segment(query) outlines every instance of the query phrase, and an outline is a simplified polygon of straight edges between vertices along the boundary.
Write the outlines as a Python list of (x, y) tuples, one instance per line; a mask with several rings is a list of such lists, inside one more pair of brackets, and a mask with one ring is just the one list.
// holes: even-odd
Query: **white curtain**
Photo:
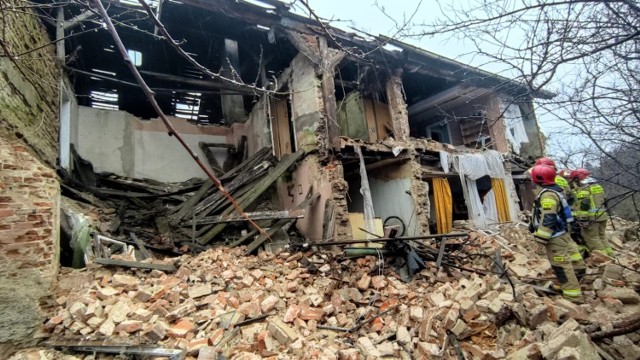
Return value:
[(515, 153), (520, 154), (521, 143), (528, 143), (529, 141), (523, 121), (522, 115), (519, 106), (516, 104), (510, 104), (504, 101), (500, 101), (500, 109), (504, 119), (506, 130), (506, 136), (507, 140), (512, 146)]

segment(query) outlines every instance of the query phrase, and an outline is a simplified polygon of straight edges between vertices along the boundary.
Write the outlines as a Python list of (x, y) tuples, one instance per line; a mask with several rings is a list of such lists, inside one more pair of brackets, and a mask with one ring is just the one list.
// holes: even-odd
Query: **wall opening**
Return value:
[(392, 134), (392, 121), (385, 89), (383, 85), (386, 77), (368, 66), (352, 61), (345, 61), (336, 68), (335, 82), (335, 94), (337, 105), (337, 121), (340, 128), (340, 135), (354, 139), (358, 139), (368, 142), (375, 142), (383, 140)]
[[(399, 224), (403, 229), (404, 235), (416, 235), (420, 233), (418, 223), (417, 215), (411, 191), (411, 183), (412, 177), (410, 164), (408, 159), (382, 159), (378, 156), (364, 153), (368, 181), (376, 219), (376, 227), (382, 233), (378, 235), (385, 235), (382, 230), (385, 223), (394, 225)], [(364, 206), (364, 199), (361, 189), (360, 165), (357, 157), (343, 161), (344, 171), (344, 178), (349, 186), (347, 205), (353, 236), (358, 239), (358, 233), (363, 233), (359, 228), (364, 226), (363, 218)]]

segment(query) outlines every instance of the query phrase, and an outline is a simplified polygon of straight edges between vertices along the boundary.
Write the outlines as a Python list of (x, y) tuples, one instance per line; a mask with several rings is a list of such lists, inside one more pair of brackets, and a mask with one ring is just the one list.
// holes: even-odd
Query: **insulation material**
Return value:
[(436, 220), (437, 232), (440, 234), (451, 233), (453, 221), (453, 207), (451, 190), (447, 178), (433, 178), (434, 204), (436, 215)]
[(449, 173), (450, 169), (450, 160), (449, 153), (448, 153), (444, 151), (439, 151), (440, 163), (444, 173)]
[(369, 234), (375, 233), (375, 214), (369, 183), (364, 160), (360, 146), (356, 146), (355, 150), (359, 157), (360, 165), (361, 187), (360, 191), (363, 197), (364, 209), (364, 215), (365, 229), (368, 233), (367, 236), (367, 240), (373, 236)]
[(516, 104), (507, 104), (503, 101), (500, 101), (500, 110), (503, 115), (506, 131), (506, 136), (507, 140), (511, 145), (515, 153), (519, 154), (521, 145), (523, 143), (528, 143), (529, 141), (523, 121), (523, 118), (519, 106)]

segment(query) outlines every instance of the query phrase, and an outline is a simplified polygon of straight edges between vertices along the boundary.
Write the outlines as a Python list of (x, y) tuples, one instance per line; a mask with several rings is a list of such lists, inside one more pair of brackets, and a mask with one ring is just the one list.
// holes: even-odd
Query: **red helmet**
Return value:
[(566, 169), (565, 169), (558, 171), (558, 175), (568, 179), (570, 178), (570, 173), (571, 175), (572, 170)]
[(543, 158), (539, 158), (535, 163), (535, 165), (543, 165), (550, 166), (554, 168), (556, 167), (555, 163), (552, 159), (545, 157), (541, 157)]
[(554, 168), (550, 166), (546, 165), (537, 165), (533, 167), (531, 172), (532, 182), (538, 185), (551, 185), (555, 184), (556, 173)]
[(590, 174), (589, 170), (582, 168), (578, 168), (580, 169), (573, 170), (570, 174), (570, 179), (574, 181), (581, 181), (589, 177), (591, 175)]

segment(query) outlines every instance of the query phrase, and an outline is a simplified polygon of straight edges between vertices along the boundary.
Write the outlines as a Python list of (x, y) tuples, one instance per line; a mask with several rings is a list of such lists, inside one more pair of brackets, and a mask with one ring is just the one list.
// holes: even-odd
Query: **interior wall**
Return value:
[(330, 170), (324, 167), (319, 163), (316, 155), (309, 155), (300, 163), (292, 173), (290, 179), (280, 179), (277, 184), (278, 196), (281, 209), (292, 209), (304, 201), (311, 188), (312, 194), (319, 193), (320, 197), (315, 203), (307, 207), (305, 217), (297, 221), (296, 225), (299, 231), (306, 237), (314, 241), (321, 241), (323, 238), (325, 208), (326, 204), (333, 196), (332, 186), (329, 174)]
[[(374, 209), (375, 216), (383, 221), (390, 216), (397, 216), (402, 220), (406, 227), (405, 235), (418, 235), (420, 232), (416, 207), (412, 197), (412, 170), (409, 162), (400, 165), (388, 166), (367, 172)], [(361, 184), (361, 179), (358, 173), (355, 173), (348, 178), (349, 184), (349, 202), (348, 206), (349, 212), (363, 212), (364, 206), (363, 196), (360, 192)]]
[(521, 144), (520, 155), (525, 158), (534, 159), (541, 157), (544, 153), (544, 143), (534, 110), (532, 101), (519, 104), (523, 118), (523, 122), (529, 142)]
[[(160, 181), (173, 182), (185, 181), (191, 178), (203, 178), (207, 177), (174, 137), (169, 137), (161, 119), (142, 120), (124, 111), (103, 110), (81, 106), (78, 113), (76, 148), (80, 156), (92, 162), (95, 172), (111, 172), (129, 177), (148, 178)], [(237, 144), (231, 128), (215, 126), (200, 126), (192, 124), (182, 118), (169, 117), (172, 124), (190, 146), (206, 164), (206, 158), (198, 146), (198, 142), (223, 143)], [(223, 164), (227, 156), (227, 149), (212, 149), (219, 164)]]
[(322, 94), (321, 83), (316, 73), (315, 65), (302, 53), (296, 56), (291, 64), (292, 71), (290, 84), (291, 96), (292, 117), (296, 139), (296, 148), (309, 151), (318, 147), (318, 141), (317, 133), (323, 119), (323, 108), (324, 104)]

